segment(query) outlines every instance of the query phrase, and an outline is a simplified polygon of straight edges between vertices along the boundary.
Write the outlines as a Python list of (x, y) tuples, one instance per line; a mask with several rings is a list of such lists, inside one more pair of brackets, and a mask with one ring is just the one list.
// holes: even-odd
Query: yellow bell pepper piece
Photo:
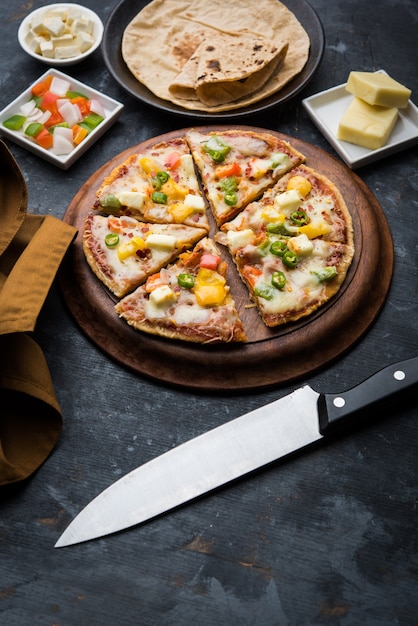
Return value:
[(183, 223), (186, 218), (194, 212), (194, 208), (186, 206), (184, 203), (179, 202), (169, 206), (168, 210), (171, 215), (176, 223)]
[(318, 237), (326, 235), (330, 233), (332, 229), (329, 225), (322, 221), (315, 223), (309, 223), (299, 228), (298, 231), (300, 234), (304, 234), (310, 239), (314, 239)]
[(170, 200), (183, 200), (189, 192), (189, 188), (184, 186), (177, 183), (170, 177), (167, 182), (163, 184), (160, 191), (166, 194)]
[(197, 273), (195, 282), (194, 291), (197, 301), (200, 306), (205, 306), (212, 307), (222, 305), (226, 296), (226, 279), (216, 271), (205, 268), (201, 268)]
[(144, 239), (138, 236), (134, 236), (131, 240), (132, 243), (136, 251), (137, 250), (142, 250), (146, 248), (146, 243)]
[(151, 175), (155, 174), (157, 172), (161, 169), (157, 163), (151, 159), (147, 157), (143, 157), (139, 159), (139, 163), (142, 169), (146, 174)]
[(130, 256), (134, 255), (137, 250), (141, 250), (146, 247), (146, 243), (141, 237), (135, 236), (130, 240), (121, 244), (118, 248), (117, 253), (118, 253), (118, 257), (120, 261), (126, 260)]
[(281, 213), (279, 213), (274, 207), (268, 206), (261, 214), (261, 218), (267, 222), (280, 224), (284, 223), (285, 219), (285, 215)]
[(312, 189), (312, 185), (308, 179), (303, 176), (299, 175), (295, 175), (289, 179), (287, 186), (287, 190), (296, 190), (301, 197), (305, 197)]

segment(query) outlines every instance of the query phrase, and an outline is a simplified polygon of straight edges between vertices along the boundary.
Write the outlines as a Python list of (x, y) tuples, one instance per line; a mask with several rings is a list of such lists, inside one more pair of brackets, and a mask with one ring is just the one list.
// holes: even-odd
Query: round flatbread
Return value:
[(175, 98), (197, 100), (208, 106), (212, 107), (236, 101), (259, 90), (268, 80), (284, 61), (288, 47), (287, 41), (279, 47), (263, 38), (259, 37), (213, 33), (209, 38), (205, 38), (174, 81), (169, 87), (169, 91)]
[[(199, 0), (153, 0), (138, 13), (125, 29), (122, 41), (122, 55), (131, 73), (156, 96), (187, 109), (215, 112), (245, 107), (279, 91), (302, 70), (308, 60), (310, 45), (309, 36), (294, 14), (278, 0), (261, 0), (261, 4), (243, 0), (238, 4), (225, 4), (223, 0), (214, 0), (209, 3)], [(288, 44), (285, 57), (268, 78), (248, 94), (242, 93), (237, 100), (215, 104), (209, 99), (206, 104), (196, 97), (179, 97), (170, 91), (170, 86), (175, 85), (184, 70), (189, 77), (196, 71), (193, 62), (185, 67), (203, 42), (217, 41), (220, 35), (247, 38), (263, 38), (266, 48), (282, 50), (284, 45)], [(253, 74), (257, 75), (258, 66), (253, 66)], [(233, 75), (232, 68), (229, 64), (229, 72)]]

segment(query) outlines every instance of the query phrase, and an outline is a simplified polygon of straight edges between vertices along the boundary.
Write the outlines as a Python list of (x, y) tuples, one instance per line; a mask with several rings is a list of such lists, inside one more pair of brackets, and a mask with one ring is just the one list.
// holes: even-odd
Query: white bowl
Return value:
[[(78, 4), (70, 3), (57, 3), (44, 6), (33, 11), (27, 15), (21, 23), (18, 30), (18, 41), (22, 48), (27, 54), (41, 62), (54, 67), (60, 67), (73, 65), (82, 61), (92, 54), (101, 44), (104, 28), (103, 23), (97, 14), (88, 8)], [(34, 17), (39, 17), (46, 11), (56, 9), (66, 9), (71, 8), (79, 9), (83, 15), (92, 20), (94, 25), (93, 30), (93, 35), (94, 43), (89, 49), (77, 56), (63, 59), (50, 58), (32, 50), (26, 41), (26, 37), (30, 29), (30, 25)]]

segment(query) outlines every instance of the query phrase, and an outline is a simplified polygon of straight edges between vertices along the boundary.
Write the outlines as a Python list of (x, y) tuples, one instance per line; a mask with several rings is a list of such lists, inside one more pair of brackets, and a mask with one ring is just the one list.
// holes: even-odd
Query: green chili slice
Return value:
[(319, 271), (314, 271), (313, 274), (315, 274), (320, 282), (325, 282), (334, 278), (338, 275), (337, 267), (333, 266), (328, 266)]
[(156, 175), (152, 180), (153, 187), (157, 190), (160, 190), (163, 185), (164, 184), (168, 181), (170, 177), (168, 173), (164, 171), (158, 171)]
[(282, 260), (285, 265), (290, 268), (294, 268), (297, 264), (298, 263), (298, 259), (297, 255), (290, 250), (286, 250), (283, 255)]
[(159, 204), (167, 204), (167, 200), (168, 198), (167, 194), (158, 191), (154, 191), (151, 196), (152, 201)]
[(194, 277), (192, 274), (186, 273), (182, 273), (178, 275), (178, 283), (181, 287), (189, 289), (193, 288), (195, 281)]
[(273, 254), (277, 256), (283, 257), (283, 256), (287, 249), (287, 246), (286, 241), (282, 240), (273, 241), (270, 247), (270, 252)]
[(233, 206), (237, 204), (238, 200), (238, 197), (236, 193), (234, 192), (229, 192), (224, 195), (224, 200), (226, 205), (227, 204), (229, 206)]
[(116, 233), (108, 233), (105, 237), (105, 243), (107, 247), (112, 248), (116, 246), (119, 242), (119, 235)]
[(285, 287), (287, 280), (285, 274), (281, 271), (277, 271), (272, 274), (272, 281), (271, 281), (273, 286), (278, 289), (281, 290)]
[(310, 220), (307, 214), (304, 210), (300, 209), (290, 214), (290, 218), (293, 223), (298, 226), (302, 226), (308, 224)]

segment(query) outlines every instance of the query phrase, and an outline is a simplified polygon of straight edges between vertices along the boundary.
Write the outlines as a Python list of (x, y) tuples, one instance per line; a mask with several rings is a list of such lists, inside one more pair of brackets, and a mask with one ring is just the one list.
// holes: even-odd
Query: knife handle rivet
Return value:
[(400, 370), (396, 370), (393, 375), (395, 380), (401, 381), (405, 379), (406, 375), (404, 371)]
[(345, 403), (345, 402), (344, 398), (340, 397), (336, 397), (335, 399), (334, 397), (333, 403), (336, 408), (340, 408), (344, 407)]

